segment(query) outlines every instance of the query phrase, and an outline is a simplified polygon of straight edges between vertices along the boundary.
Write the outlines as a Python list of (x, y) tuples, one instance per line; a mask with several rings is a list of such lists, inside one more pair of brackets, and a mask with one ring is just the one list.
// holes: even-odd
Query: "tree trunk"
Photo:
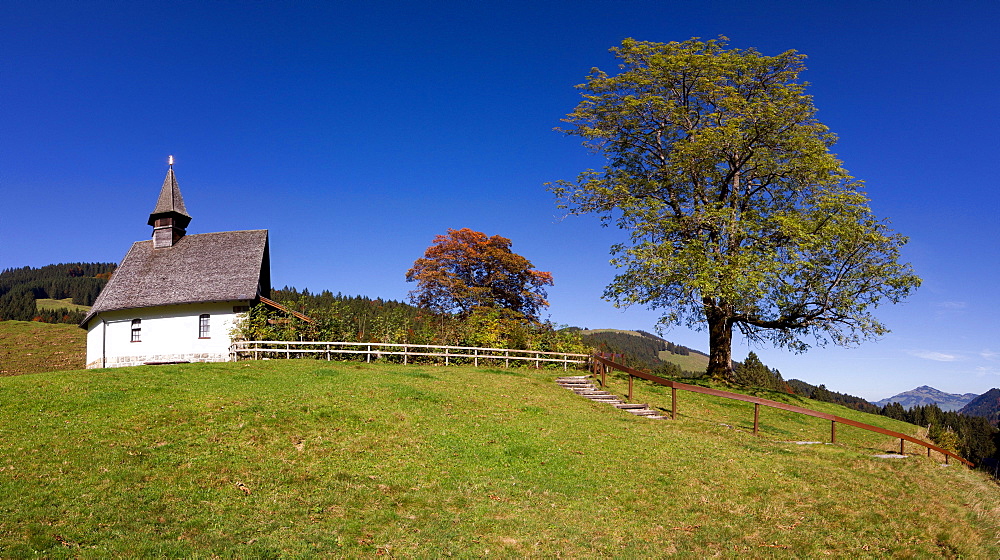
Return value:
[(734, 373), (731, 355), (732, 331), (732, 324), (730, 320), (730, 314), (716, 306), (706, 307), (706, 316), (708, 324), (709, 335), (710, 355), (707, 373), (713, 380), (730, 382), (734, 381)]

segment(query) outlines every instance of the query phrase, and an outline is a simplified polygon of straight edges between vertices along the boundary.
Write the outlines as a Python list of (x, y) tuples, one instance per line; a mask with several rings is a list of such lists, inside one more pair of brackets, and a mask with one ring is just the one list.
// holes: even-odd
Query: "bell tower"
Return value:
[(148, 220), (148, 225), (153, 226), (153, 245), (154, 249), (173, 247), (186, 233), (186, 229), (192, 218), (187, 213), (173, 170), (173, 156), (169, 156), (168, 161), (169, 168), (161, 189), (156, 205)]

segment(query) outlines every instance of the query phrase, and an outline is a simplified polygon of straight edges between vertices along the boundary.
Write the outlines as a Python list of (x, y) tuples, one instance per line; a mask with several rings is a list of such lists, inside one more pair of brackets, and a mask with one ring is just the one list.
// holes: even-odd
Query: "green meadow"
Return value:
[[(762, 408), (760, 436), (752, 435), (752, 405), (681, 392), (678, 420), (646, 420), (582, 398), (554, 384), (558, 371), (290, 360), (40, 373), (0, 378), (0, 557), (13, 558), (193, 557), (200, 558), (394, 557), (399, 558), (479, 557), (878, 558), (1000, 558), (1000, 488), (981, 473), (918, 455), (893, 460), (874, 456), (898, 448), (898, 440), (842, 426), (837, 445), (797, 443), (829, 440), (828, 422)], [(911, 434), (917, 427), (823, 403), (801, 403)], [(669, 392), (637, 382), (636, 400), (668, 408)], [(626, 381), (613, 377), (610, 388), (623, 394)]]
[(40, 298), (36, 300), (37, 309), (50, 309), (54, 310), (59, 309), (67, 309), (71, 311), (81, 311), (85, 312), (89, 311), (90, 306), (84, 305), (74, 304), (72, 298), (56, 299)]

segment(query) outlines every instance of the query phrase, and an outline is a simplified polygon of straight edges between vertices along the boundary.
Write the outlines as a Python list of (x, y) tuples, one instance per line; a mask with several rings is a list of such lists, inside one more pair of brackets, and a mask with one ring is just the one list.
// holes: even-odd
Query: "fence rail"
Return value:
[(480, 361), (496, 363), (503, 361), (505, 367), (509, 367), (511, 362), (533, 362), (537, 369), (543, 364), (561, 364), (566, 371), (570, 365), (584, 365), (589, 363), (590, 355), (586, 354), (495, 348), (451, 346), (393, 343), (264, 341), (237, 341), (230, 346), (230, 360), (252, 359), (279, 357), (289, 358), (309, 355), (330, 360), (337, 355), (364, 355), (367, 363), (389, 356), (401, 356), (405, 365), (413, 357), (425, 357), (441, 359), (446, 366), (455, 360), (466, 363), (470, 362), (477, 367)]
[(592, 372), (600, 377), (601, 384), (606, 387), (606, 376), (608, 369), (614, 369), (628, 374), (628, 399), (632, 401), (633, 391), (633, 378), (637, 377), (671, 388), (671, 419), (677, 419), (677, 391), (682, 390), (753, 403), (754, 407), (754, 434), (758, 434), (760, 405), (828, 420), (831, 422), (831, 443), (836, 443), (836, 435), (837, 423), (879, 433), (900, 439), (900, 455), (904, 450), (904, 442), (908, 441), (927, 448), (927, 454), (929, 458), (932, 450), (942, 454), (947, 465), (950, 456), (973, 468), (973, 463), (952, 452), (905, 434), (830, 414), (749, 395), (734, 393), (672, 381), (619, 364), (598, 352), (593, 356)]

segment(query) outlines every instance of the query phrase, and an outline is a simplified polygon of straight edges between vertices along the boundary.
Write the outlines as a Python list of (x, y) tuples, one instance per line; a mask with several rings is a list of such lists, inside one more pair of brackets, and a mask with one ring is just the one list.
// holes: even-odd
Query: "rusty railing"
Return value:
[(836, 443), (836, 425), (841, 424), (883, 434), (900, 440), (900, 455), (904, 454), (904, 445), (907, 441), (927, 448), (927, 454), (930, 458), (932, 450), (940, 453), (944, 456), (946, 465), (951, 457), (970, 467), (974, 467), (973, 463), (954, 453), (937, 446), (905, 434), (830, 414), (749, 395), (735, 393), (672, 381), (619, 364), (608, 358), (608, 354), (594, 353), (591, 372), (600, 376), (601, 385), (607, 388), (606, 375), (609, 369), (614, 369), (628, 374), (628, 399), (633, 401), (633, 378), (639, 378), (671, 388), (671, 419), (677, 419), (677, 390), (687, 391), (747, 402), (754, 404), (754, 416), (753, 433), (758, 434), (760, 405), (823, 419), (831, 422), (830, 443)]

